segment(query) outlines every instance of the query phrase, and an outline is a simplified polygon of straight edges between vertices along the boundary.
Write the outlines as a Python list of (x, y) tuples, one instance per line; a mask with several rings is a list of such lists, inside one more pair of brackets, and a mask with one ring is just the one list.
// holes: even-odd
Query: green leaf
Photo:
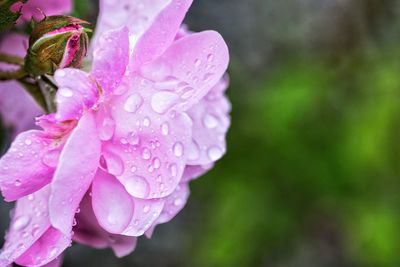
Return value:
[(27, 0), (0, 0), (0, 33), (5, 31), (9, 29), (14, 26), (17, 20), (21, 15), (21, 7), (19, 11), (15, 12), (11, 11), (11, 7), (15, 4), (17, 3), (21, 3), (22, 4), (27, 2)]

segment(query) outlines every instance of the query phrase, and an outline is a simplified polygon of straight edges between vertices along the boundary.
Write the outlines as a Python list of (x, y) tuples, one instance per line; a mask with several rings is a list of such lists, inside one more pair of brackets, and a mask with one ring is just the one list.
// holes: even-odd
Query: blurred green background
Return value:
[[(152, 239), (140, 238), (136, 252), (125, 259), (116, 259), (110, 250), (98, 251), (78, 245), (67, 251), (64, 267), (99, 266), (206, 267), (400, 267), (400, 145), (398, 141), (400, 130), (400, 0), (195, 0), (186, 22), (192, 30), (216, 29), (225, 37), (231, 50), (231, 86), (228, 93), (233, 105), (232, 126), (228, 136), (228, 153), (208, 174), (191, 184), (192, 194), (186, 207), (172, 222), (158, 227)], [(77, 0), (75, 15), (94, 21), (96, 16), (96, 4)], [(5, 229), (9, 217), (4, 215), (0, 225)]]

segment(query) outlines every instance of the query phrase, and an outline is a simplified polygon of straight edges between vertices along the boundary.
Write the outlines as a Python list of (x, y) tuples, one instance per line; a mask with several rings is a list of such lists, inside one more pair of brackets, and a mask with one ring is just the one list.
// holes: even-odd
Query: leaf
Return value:
[[(14, 26), (16, 22), (21, 15), (21, 11), (23, 3), (25, 3), (29, 0), (0, 0), (0, 33), (5, 31), (9, 29)], [(18, 3), (22, 4), (21, 5), (17, 11), (12, 11), (11, 8), (14, 5)]]

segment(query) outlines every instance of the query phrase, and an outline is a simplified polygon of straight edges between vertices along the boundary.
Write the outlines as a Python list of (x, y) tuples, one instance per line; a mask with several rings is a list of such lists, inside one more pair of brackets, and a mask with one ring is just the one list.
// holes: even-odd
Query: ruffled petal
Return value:
[(213, 31), (207, 31), (199, 33), (195, 33), (182, 38), (174, 42), (163, 55), (154, 61), (141, 67), (140, 72), (141, 76), (149, 80), (154, 82), (153, 88), (163, 91), (153, 97), (153, 109), (159, 113), (163, 113), (167, 108), (176, 110), (178, 112), (185, 111), (201, 100), (220, 80), (227, 68), (229, 59), (228, 49), (221, 35)]
[(96, 26), (95, 34), (91, 42), (92, 49), (97, 46), (98, 41), (101, 35), (108, 30), (120, 28), (125, 26), (129, 28), (130, 38), (133, 45), (137, 40), (153, 22), (155, 18), (172, 0), (121, 0), (117, 1), (111, 0), (100, 0), (100, 12)]
[(181, 181), (182, 183), (186, 183), (198, 178), (203, 175), (211, 169), (213, 168), (214, 164), (210, 164), (206, 165), (187, 165), (185, 168), (183, 176)]
[(6, 239), (5, 245), (0, 254), (0, 266), (6, 266), (12, 263), (28, 250), (49, 228), (50, 224), (48, 216), (48, 205), (47, 205), (50, 193), (50, 189), (48, 185), (37, 192), (18, 200)]
[(51, 185), (51, 194), (49, 204), (50, 217), (52, 225), (66, 235), (72, 230), (73, 219), (80, 202), (90, 185), (97, 170), (99, 162), (101, 143), (97, 136), (97, 132), (93, 114), (87, 112), (80, 120), (78, 124), (69, 137), (60, 156), (60, 160)]
[(162, 211), (160, 215), (154, 223), (151, 228), (148, 229), (145, 234), (149, 238), (152, 236), (154, 229), (158, 224), (162, 224), (170, 221), (182, 210), (186, 203), (190, 193), (189, 185), (186, 182), (177, 186), (176, 190), (169, 196), (165, 200), (165, 204)]
[(211, 91), (207, 96), (189, 110), (188, 114), (191, 118), (193, 122), (193, 138), (191, 146), (191, 153), (187, 163), (190, 165), (208, 165), (220, 159), (226, 153), (226, 135), (230, 125), (230, 119), (229, 114), (230, 108), (230, 104), (227, 98), (222, 95), (217, 97), (218, 92)]
[(63, 262), (63, 255), (58, 256), (57, 258), (50, 262), (44, 265), (43, 267), (61, 267)]
[(122, 257), (127, 255), (131, 253), (135, 248), (137, 239), (134, 237), (130, 237), (119, 235), (112, 234), (104, 230), (99, 224), (95, 215), (93, 211), (92, 204), (92, 198), (87, 193), (80, 205), (80, 209), (76, 216), (76, 225), (74, 228), (74, 240), (79, 243), (91, 246), (99, 249), (108, 247), (112, 248), (117, 257)]
[(63, 69), (57, 70), (54, 77), (59, 87), (56, 96), (57, 111), (55, 118), (59, 121), (76, 120), (81, 117), (85, 109), (91, 108), (98, 100), (98, 90), (93, 78), (87, 73), (77, 69), (68, 69)]
[(135, 208), (131, 196), (129, 195), (121, 184), (115, 177), (101, 170), (99, 170), (93, 182), (92, 191), (92, 203), (94, 212), (100, 225), (107, 231), (111, 233), (118, 234), (122, 233), (126, 228), (130, 222)]
[(119, 85), (125, 73), (129, 60), (129, 49), (128, 28), (124, 27), (120, 29), (107, 31), (100, 37), (97, 45), (94, 50), (93, 57), (93, 62), (92, 73), (102, 87), (103, 90), (108, 93), (113, 91), (114, 88)]
[(52, 141), (44, 132), (33, 130), (19, 134), (8, 151), (0, 160), (0, 187), (3, 195), (7, 201), (13, 201), (34, 192), (38, 190), (50, 182), (53, 176), (54, 168), (47, 160), (48, 151), (52, 145)]
[(25, 266), (42, 266), (47, 264), (51, 262), (57, 258), (65, 249), (69, 247), (71, 243), (71, 239), (70, 235), (66, 236), (56, 229), (51, 226), (27, 251), (16, 260), (17, 264)]
[(164, 53), (174, 40), (177, 33), (188, 10), (191, 5), (193, 0), (172, 0), (169, 5), (164, 8), (156, 18), (152, 24), (141, 37), (137, 43), (134, 49), (132, 63), (132, 70), (136, 70), (141, 66), (154, 60)]

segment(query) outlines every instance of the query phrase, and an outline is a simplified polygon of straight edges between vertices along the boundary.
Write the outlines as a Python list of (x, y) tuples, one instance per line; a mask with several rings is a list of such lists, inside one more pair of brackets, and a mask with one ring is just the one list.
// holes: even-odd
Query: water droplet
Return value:
[(203, 81), (205, 82), (209, 82), (214, 75), (213, 73), (206, 73), (203, 77)]
[(139, 144), (140, 140), (139, 136), (134, 132), (133, 132), (129, 134), (127, 138), (127, 140), (130, 145), (134, 145), (134, 146)]
[(173, 146), (173, 151), (176, 157), (181, 157), (183, 154), (183, 147), (182, 143), (178, 142)]
[(143, 121), (143, 126), (148, 127), (150, 126), (151, 122), (149, 118), (147, 117), (145, 117)]
[(115, 128), (115, 121), (110, 117), (104, 117), (104, 118), (100, 126), (99, 132), (99, 136), (100, 140), (105, 141), (107, 141), (111, 139), (114, 134)]
[(208, 157), (213, 161), (219, 160), (222, 157), (223, 153), (221, 149), (217, 146), (214, 146), (208, 149)]
[(203, 123), (206, 128), (211, 129), (216, 128), (218, 125), (218, 121), (216, 117), (210, 114), (206, 114), (203, 119)]
[(142, 154), (142, 158), (146, 160), (149, 160), (151, 157), (151, 153), (149, 149), (145, 148), (144, 147)]
[(164, 136), (167, 136), (169, 133), (169, 126), (168, 122), (166, 122), (162, 124), (161, 127), (161, 131)]
[(40, 228), (37, 226), (35, 226), (32, 230), (32, 232), (31, 233), (33, 237), (35, 237), (39, 234)]
[(13, 228), (18, 231), (19, 231), (27, 227), (31, 219), (29, 215), (24, 215), (17, 218), (16, 219), (13, 224)]
[(159, 169), (161, 166), (161, 162), (159, 158), (157, 157), (155, 157), (153, 161), (153, 165), (155, 169)]
[(186, 100), (187, 99), (188, 99), (194, 95), (195, 91), (195, 89), (191, 87), (186, 87), (185, 89), (184, 87), (184, 92), (181, 97), (181, 98)]
[(134, 165), (133, 165), (130, 170), (133, 174), (134, 173), (137, 171), (137, 167)]
[(178, 169), (177, 165), (175, 164), (171, 164), (170, 168), (170, 172), (173, 177), (175, 177), (177, 175)]
[(137, 111), (141, 106), (143, 102), (143, 98), (137, 93), (130, 95), (126, 100), (124, 106), (124, 110), (128, 112), (133, 113)]
[(15, 186), (19, 187), (23, 184), (22, 183), (21, 181), (17, 179), (14, 183)]
[(161, 114), (166, 112), (176, 101), (179, 97), (175, 93), (167, 92), (160, 92), (153, 95), (151, 101), (151, 106), (154, 111)]
[(199, 158), (200, 154), (199, 148), (196, 142), (194, 141), (192, 141), (190, 145), (188, 147), (187, 152), (187, 156), (189, 160), (197, 160)]
[(143, 77), (148, 79), (152, 81), (162, 81), (164, 80), (171, 75), (172, 71), (172, 70), (171, 66), (167, 63), (163, 61), (160, 62), (159, 59), (158, 61), (153, 63), (147, 64), (141, 67), (140, 69), (140, 73)]
[(208, 62), (212, 62), (214, 59), (214, 55), (213, 54), (209, 54), (207, 57)]
[(73, 91), (68, 88), (60, 88), (58, 91), (58, 92), (61, 96), (68, 97), (68, 98), (73, 96)]
[(34, 200), (34, 196), (35, 195), (32, 194), (28, 195), (27, 199), (28, 197), (28, 200), (33, 201)]
[(202, 63), (200, 59), (196, 59), (195, 62), (195, 67), (198, 68), (201, 64)]
[(179, 84), (179, 80), (176, 78), (171, 76), (169, 77), (168, 77), (164, 80), (160, 82), (158, 82), (154, 84), (154, 88), (158, 90), (171, 90), (175, 89), (178, 85)]
[(129, 86), (127, 84), (123, 83), (121, 84), (117, 87), (114, 89), (113, 93), (118, 96), (124, 94), (129, 88)]
[(42, 161), (43, 163), (49, 167), (54, 168), (57, 166), (59, 157), (60, 155), (60, 151), (58, 150), (50, 150), (43, 156)]
[(25, 142), (26, 145), (30, 146), (32, 143), (33, 142), (29, 139), (26, 139)]
[(59, 251), (57, 247), (53, 247), (50, 251), (49, 253), (49, 257), (52, 258), (56, 257), (58, 252)]
[(125, 183), (126, 190), (134, 197), (143, 198), (147, 197), (149, 193), (149, 185), (145, 179), (144, 177), (135, 175), (128, 178)]
[(174, 200), (174, 205), (177, 206), (181, 206), (183, 204), (183, 200), (179, 198), (178, 198)]

